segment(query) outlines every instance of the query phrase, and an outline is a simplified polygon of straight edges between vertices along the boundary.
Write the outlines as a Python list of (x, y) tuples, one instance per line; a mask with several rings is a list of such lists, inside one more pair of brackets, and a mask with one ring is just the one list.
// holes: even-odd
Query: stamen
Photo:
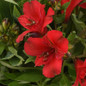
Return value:
[(31, 25), (35, 24), (35, 21), (34, 21), (30, 19), (27, 19), (32, 23), (26, 23), (27, 26), (31, 26)]
[(44, 57), (43, 61), (47, 61), (49, 56), (56, 51), (54, 50), (56, 49), (52, 48), (50, 50), (41, 54), (40, 57), (44, 56), (42, 57)]

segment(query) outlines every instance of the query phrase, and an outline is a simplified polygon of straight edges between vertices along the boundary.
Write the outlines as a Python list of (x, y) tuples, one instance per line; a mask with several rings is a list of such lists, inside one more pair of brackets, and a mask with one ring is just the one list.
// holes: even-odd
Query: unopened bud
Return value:
[(15, 24), (13, 24), (12, 27), (11, 32), (15, 34), (16, 35), (18, 35), (19, 31), (19, 27)]
[(74, 46), (71, 44), (68, 45), (68, 50), (71, 50)]
[(54, 4), (55, 2), (55, 0), (49, 0), (47, 1), (51, 4)]
[(61, 5), (59, 1), (55, 0), (55, 3), (54, 10), (58, 10), (57, 11), (61, 9)]
[(18, 47), (18, 43), (15, 42), (14, 45), (16, 49)]
[(8, 41), (8, 36), (6, 35), (3, 36), (3, 41), (6, 42)]
[(1, 24), (0, 26), (0, 30), (1, 34), (3, 32), (3, 28)]
[(5, 31), (6, 31), (6, 29), (10, 26), (10, 22), (9, 22), (8, 18), (6, 18), (2, 21), (2, 25)]

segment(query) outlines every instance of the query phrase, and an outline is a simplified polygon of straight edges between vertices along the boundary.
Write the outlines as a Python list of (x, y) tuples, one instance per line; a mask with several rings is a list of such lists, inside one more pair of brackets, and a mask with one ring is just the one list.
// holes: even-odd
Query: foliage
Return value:
[[(69, 43), (68, 53), (67, 54), (63, 56), (63, 62), (61, 74), (56, 76), (53, 78), (46, 78), (42, 73), (42, 66), (40, 67), (35, 67), (35, 63), (34, 65), (35, 60), (35, 56), (30, 56), (25, 53), (24, 48), (24, 44), (26, 40), (24, 40), (18, 44), (17, 42), (16, 44), (16, 39), (20, 33), (21, 34), (24, 30), (25, 32), (25, 28), (20, 25), (18, 21), (18, 17), (23, 14), (22, 8), (23, 10), (23, 4), (27, 1), (32, 1), (30, 0), (0, 0), (0, 82), (1, 86), (71, 86), (73, 85), (76, 78), (76, 74), (75, 70), (74, 61), (79, 58), (80, 59), (85, 60), (86, 56), (86, 9), (85, 9), (78, 7), (75, 8), (70, 17), (69, 22), (65, 22), (65, 16), (65, 12), (67, 8), (70, 3), (67, 3), (65, 4), (61, 7), (60, 1), (52, 0), (37, 0), (41, 3), (46, 5), (46, 9), (45, 7), (46, 12), (49, 7), (52, 7), (55, 12), (55, 14), (53, 17), (53, 21), (50, 25), (46, 25), (49, 30), (52, 30), (52, 28), (56, 30), (62, 31), (65, 38), (66, 37), (68, 39)], [(64, 11), (64, 13), (62, 15), (61, 13), (63, 9)], [(5, 20), (7, 20), (8, 23), (7, 24)], [(78, 11), (78, 15), (77, 13)], [(86, 2), (85, 0), (84, 1)]]

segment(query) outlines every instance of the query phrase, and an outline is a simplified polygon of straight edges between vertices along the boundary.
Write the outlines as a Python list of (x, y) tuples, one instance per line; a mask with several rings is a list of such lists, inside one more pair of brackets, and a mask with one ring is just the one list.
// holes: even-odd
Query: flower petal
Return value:
[(25, 42), (24, 46), (24, 49), (27, 54), (32, 56), (36, 56), (40, 55), (45, 52), (49, 50), (50, 49), (49, 46), (46, 45), (45, 41), (41, 38), (33, 38), (32, 37), (28, 38), (29, 39)]
[(39, 57), (41, 56), (37, 56), (35, 62), (35, 66), (39, 66), (48, 64), (53, 58), (55, 56), (54, 52), (53, 54), (50, 54), (50, 55), (46, 57), (43, 56)]
[(77, 5), (82, 1), (84, 0), (71, 0), (70, 4), (67, 9), (66, 11), (65, 20), (66, 21), (68, 21), (72, 12)]
[(52, 30), (48, 32), (47, 35), (48, 38), (54, 45), (56, 41), (57, 43), (57, 40), (63, 36), (63, 35), (61, 31), (54, 30)]
[(43, 65), (43, 61), (44, 57), (37, 56), (35, 62), (35, 66), (39, 66)]
[(71, 0), (61, 0), (61, 6), (70, 1)]
[(58, 47), (56, 47), (59, 53), (63, 54), (67, 53), (68, 49), (68, 40), (67, 39), (63, 37), (64, 38), (61, 38), (58, 40), (56, 46)]
[(86, 3), (83, 3), (79, 5), (81, 7), (85, 9), (86, 9)]
[(72, 86), (78, 86), (79, 82), (79, 80), (77, 76), (75, 82)]
[(30, 26), (26, 25), (31, 22), (28, 21), (28, 19), (29, 17), (25, 15), (21, 15), (18, 19), (19, 22), (24, 28), (29, 29), (30, 29)]
[[(57, 52), (62, 53), (62, 54), (67, 53), (68, 49), (68, 40), (65, 38), (63, 36), (61, 31), (53, 30), (51, 32), (50, 30), (47, 34), (48, 39), (52, 42), (54, 46), (57, 50)], [(51, 36), (51, 34), (52, 34), (52, 35)]]
[(34, 1), (24, 3), (23, 11), (25, 15), (27, 15), (35, 19), (36, 20), (38, 20), (40, 16), (40, 12), (42, 7), (45, 7), (37, 1), (36, 0)]
[(23, 40), (24, 36), (31, 31), (26, 30), (28, 31), (25, 31), (21, 34), (20, 34), (16, 40), (17, 44), (18, 43)]
[(54, 13), (54, 10), (50, 7), (48, 10), (47, 14), (45, 18), (43, 27), (47, 26), (47, 25), (53, 21), (52, 15), (53, 17)]
[(54, 57), (52, 61), (44, 66), (43, 71), (43, 75), (47, 77), (48, 78), (52, 78), (56, 75), (60, 74), (61, 72), (62, 63), (62, 59), (58, 59)]

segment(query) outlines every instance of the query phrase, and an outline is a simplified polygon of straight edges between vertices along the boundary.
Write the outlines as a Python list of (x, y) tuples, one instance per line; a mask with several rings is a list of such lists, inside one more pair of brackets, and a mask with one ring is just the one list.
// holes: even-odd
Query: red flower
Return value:
[(78, 60), (75, 61), (76, 74), (76, 80), (73, 86), (78, 86), (79, 82), (81, 86), (86, 86), (86, 59), (83, 63), (83, 61), (78, 59)]
[(66, 8), (65, 21), (68, 21), (72, 12), (77, 5), (78, 7), (78, 5), (83, 8), (86, 9), (86, 3), (79, 4), (84, 0), (61, 0), (61, 5), (63, 5), (68, 2), (71, 1), (67, 9)]
[(63, 57), (66, 52), (67, 54), (68, 48), (68, 41), (67, 39), (63, 37), (62, 32), (55, 30), (51, 30), (53, 31), (49, 31), (43, 38), (34, 38), (30, 37), (25, 43), (24, 48), (25, 51), (28, 55), (37, 56), (35, 62), (35, 66), (39, 66), (44, 65), (43, 69), (43, 73), (46, 77), (51, 78), (55, 76), (56, 75), (60, 74), (61, 70), (62, 62), (62, 57)]
[(46, 26), (53, 21), (52, 15), (54, 15), (54, 10), (53, 12), (52, 8), (49, 8), (46, 16), (45, 13), (45, 9), (44, 11), (45, 5), (43, 5), (37, 1), (35, 0), (33, 1), (24, 3), (24, 5), (23, 9), (24, 15), (21, 15), (18, 19), (18, 20), (23, 27), (27, 29), (28, 30), (24, 32), (20, 35), (19, 36), (16, 41), (18, 42), (16, 43), (18, 43), (23, 40), (23, 38), (27, 33), (31, 32), (35, 32), (41, 35), (44, 35), (47, 31), (47, 30)]
[(71, 0), (61, 0), (61, 6), (70, 1)]

